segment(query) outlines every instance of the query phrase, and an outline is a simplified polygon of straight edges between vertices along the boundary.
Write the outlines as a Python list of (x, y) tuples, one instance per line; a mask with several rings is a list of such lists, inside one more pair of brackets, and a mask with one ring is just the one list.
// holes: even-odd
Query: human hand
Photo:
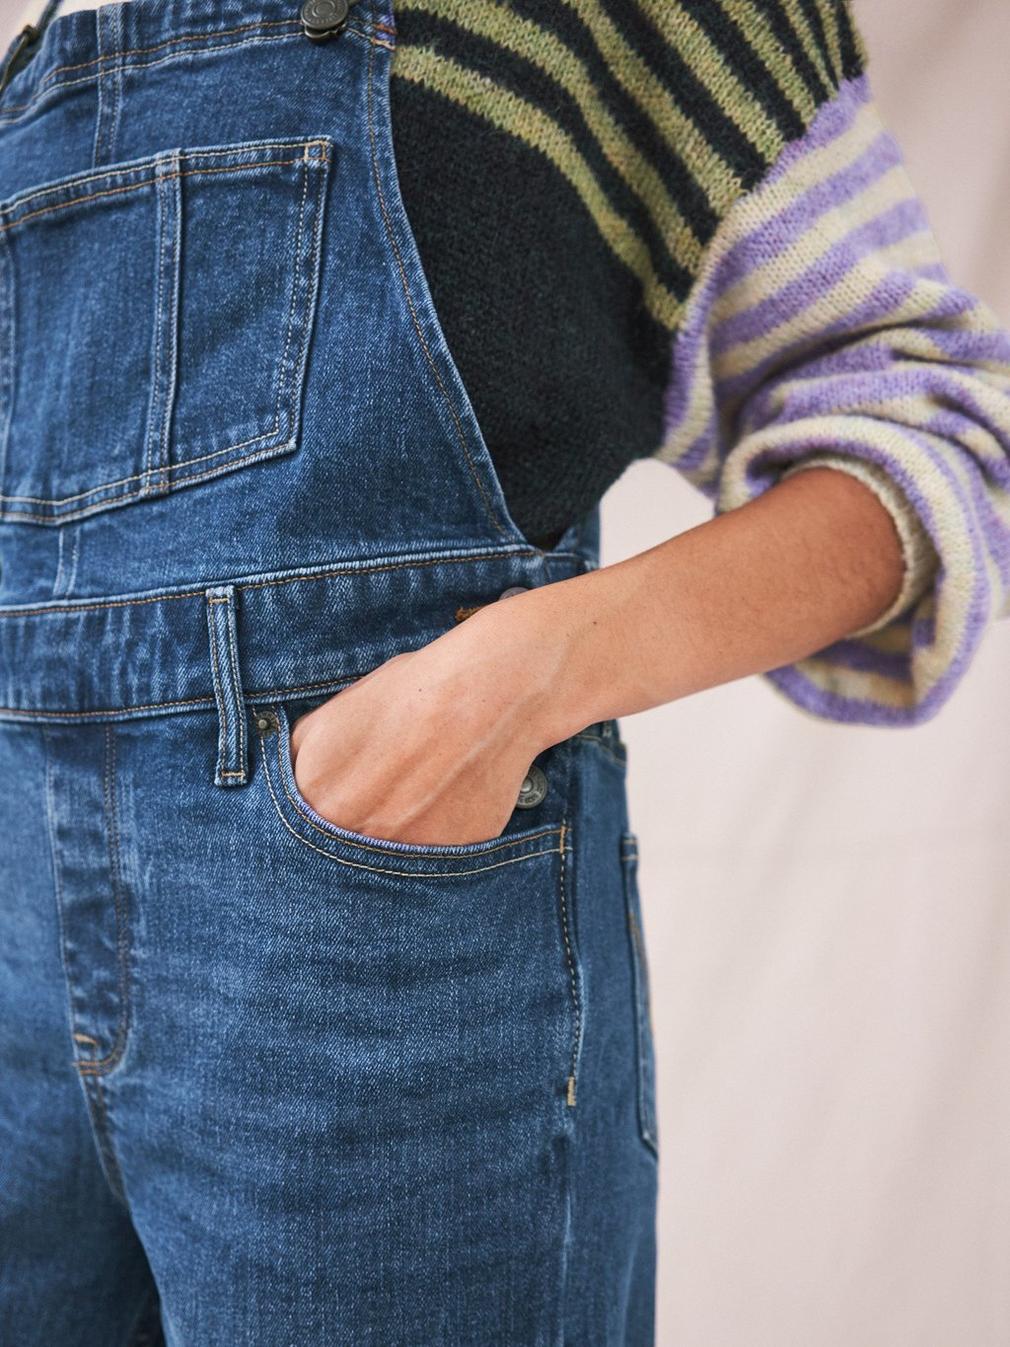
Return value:
[(903, 562), (893, 518), (874, 492), (851, 475), (821, 465), (790, 476), (759, 496), (625, 560), (540, 586), (485, 606), (423, 648), (392, 658), (296, 721), (291, 735), (295, 783), (313, 809), (334, 824), (375, 837), (433, 845), (488, 841), (502, 832), (515, 806), (524, 776), (538, 753), (595, 722), (627, 716), (754, 673), (774, 669), (824, 648), (867, 621), (895, 596)]
[(485, 607), (423, 648), (396, 655), (298, 719), (291, 726), (292, 767), (300, 794), (318, 814), (339, 826), (378, 838), (423, 844), (467, 844), (496, 837), (505, 829), (532, 761), (552, 740), (544, 737), (545, 713), (556, 665), (524, 595)]

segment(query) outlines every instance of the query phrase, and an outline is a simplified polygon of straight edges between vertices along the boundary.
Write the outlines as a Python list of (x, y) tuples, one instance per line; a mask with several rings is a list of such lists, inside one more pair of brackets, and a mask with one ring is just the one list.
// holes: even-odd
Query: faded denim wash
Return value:
[(398, 190), (389, 119), (388, 72), (396, 35), (388, 0), (361, 1), (338, 37), (309, 41), (295, 4), (274, 0), (134, 0), (55, 17), (0, 97), (0, 1341), (7, 1347), (256, 1347), (645, 1347), (653, 1337), (657, 1153), (652, 1045), (624, 743), (615, 720), (592, 725), (537, 756), (548, 787), (539, 804), (516, 808), (500, 837), (467, 845), (411, 845), (355, 833), (321, 818), (298, 793), (288, 745), (293, 720), (397, 653), (422, 646), (510, 588), (549, 584), (599, 565), (599, 507), (544, 552), (518, 529), (442, 333)]

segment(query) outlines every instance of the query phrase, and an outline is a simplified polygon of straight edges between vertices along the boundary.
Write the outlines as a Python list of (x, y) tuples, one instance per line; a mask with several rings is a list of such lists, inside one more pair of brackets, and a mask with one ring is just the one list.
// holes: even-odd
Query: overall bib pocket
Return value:
[(655, 1066), (649, 988), (648, 963), (643, 934), (638, 876), (638, 840), (636, 832), (625, 830), (621, 833), (620, 850), (630, 956), (632, 964), (636, 1047), (637, 1115), (641, 1139), (653, 1154), (658, 1154), (656, 1112)]
[(0, 204), (0, 517), (10, 521), (54, 525), (200, 482), (296, 448), (307, 350), (318, 288), (325, 189), (333, 146), (317, 136), (171, 150), (42, 185)]
[(342, 864), (387, 875), (437, 879), (460, 878), (513, 865), (564, 850), (566, 826), (542, 807), (529, 811), (536, 816), (532, 823), (524, 824), (524, 811), (517, 808), (505, 831), (499, 837), (466, 844), (416, 844), (370, 836), (337, 825), (316, 812), (302, 796), (296, 783), (291, 754), (289, 713), (282, 701), (254, 709), (253, 721), (259, 746), (259, 768), (278, 820), (285, 832), (312, 850)]

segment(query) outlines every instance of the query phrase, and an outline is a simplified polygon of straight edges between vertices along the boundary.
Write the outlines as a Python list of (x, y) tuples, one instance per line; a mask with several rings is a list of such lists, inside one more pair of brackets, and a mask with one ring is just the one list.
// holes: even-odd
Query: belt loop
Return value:
[[(114, 162), (118, 156), (118, 144), (122, 110), (125, 50), (124, 17), (123, 12), (126, 6), (121, 4), (100, 4), (95, 11), (98, 62), (97, 69), (96, 94), (97, 102), (92, 160), (95, 167)], [(163, 206), (159, 200), (159, 214)]]
[(245, 706), (240, 677), (236, 628), (235, 587), (231, 585), (209, 587), (205, 593), (209, 635), (211, 668), (219, 722), (218, 753), (213, 784), (220, 786), (244, 785), (248, 778), (247, 733)]

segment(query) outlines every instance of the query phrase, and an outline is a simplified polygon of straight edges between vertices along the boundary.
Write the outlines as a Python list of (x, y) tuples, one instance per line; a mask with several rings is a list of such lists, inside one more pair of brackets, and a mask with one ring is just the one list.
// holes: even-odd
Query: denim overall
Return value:
[(614, 1347), (652, 1343), (657, 1169), (653, 1063), (634, 840), (626, 803), (626, 749), (615, 721), (596, 723), (539, 754), (503, 833), (475, 844), (415, 845), (356, 833), (322, 818), (298, 793), (288, 745), (292, 721), (399, 652), (417, 649), (511, 591), (558, 582), (598, 566), (598, 506), (546, 552), (517, 527), (441, 329), (397, 186), (387, 84), (397, 34), (389, 0), (360, 0), (332, 33), (309, 32), (292, 0), (134, 0), (55, 17), (14, 61), (0, 97), (0, 1335), (5, 1347), (109, 1347), (166, 1342), (172, 1347)]

